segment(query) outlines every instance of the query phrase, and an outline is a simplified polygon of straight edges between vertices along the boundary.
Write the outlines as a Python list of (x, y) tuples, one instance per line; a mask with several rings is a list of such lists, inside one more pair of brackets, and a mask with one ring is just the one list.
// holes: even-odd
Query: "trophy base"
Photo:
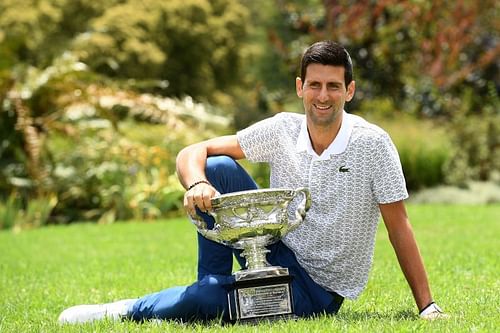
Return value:
[(293, 314), (283, 314), (281, 315), (271, 315), (262, 317), (250, 318), (240, 319), (236, 320), (232, 320), (233, 325), (234, 324), (236, 323), (246, 325), (256, 325), (267, 322), (272, 322), (284, 320), (296, 320), (300, 318), (297, 315)]
[(236, 280), (234, 284), (234, 289), (228, 293), (229, 313), (231, 321), (237, 321), (245, 323), (254, 323), (262, 321), (270, 321), (296, 318), (293, 312), (293, 303), (291, 289), (291, 282), (292, 278), (288, 273), (288, 269), (280, 267), (266, 267), (261, 269), (249, 271), (240, 271), (235, 273)]

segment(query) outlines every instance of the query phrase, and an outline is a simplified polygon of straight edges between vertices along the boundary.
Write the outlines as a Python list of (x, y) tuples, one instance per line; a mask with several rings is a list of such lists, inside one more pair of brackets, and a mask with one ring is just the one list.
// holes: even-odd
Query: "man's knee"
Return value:
[(215, 178), (217, 179), (223, 176), (226, 176), (231, 173), (236, 171), (238, 169), (236, 161), (230, 157), (225, 155), (221, 155), (219, 156), (211, 156), (207, 158), (205, 172), (208, 178)]
[(233, 192), (256, 189), (257, 185), (251, 177), (233, 158), (223, 155), (218, 156), (212, 156), (207, 159), (205, 171), (206, 176), (209, 182), (222, 194)]
[(196, 304), (197, 312), (195, 316), (197, 319), (208, 320), (220, 317), (224, 318), (227, 317), (228, 306), (227, 299), (227, 295), (228, 289), (234, 280), (233, 276), (211, 275), (207, 275), (201, 280), (187, 288), (183, 296), (183, 301), (189, 304)]

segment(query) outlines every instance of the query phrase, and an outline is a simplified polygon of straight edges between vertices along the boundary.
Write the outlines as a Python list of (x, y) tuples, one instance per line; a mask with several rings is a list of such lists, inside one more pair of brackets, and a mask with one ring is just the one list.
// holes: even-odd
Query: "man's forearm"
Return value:
[(215, 138), (192, 145), (189, 146), (181, 150), (177, 156), (176, 164), (178, 177), (181, 183), (186, 189), (195, 182), (202, 180), (206, 180), (205, 171), (206, 160), (208, 156), (221, 155), (226, 155), (231, 157), (236, 160), (244, 158), (245, 156), (238, 142), (236, 135), (230, 135)]
[(206, 180), (205, 172), (204, 172), (206, 161), (207, 155), (207, 151), (204, 145), (200, 144), (196, 144), (187, 147), (181, 150), (177, 156), (176, 163), (177, 176), (182, 185), (187, 189), (192, 183), (202, 180)]
[(424, 266), (423, 260), (421, 256), (415, 239), (411, 227), (407, 221), (404, 226), (401, 226), (398, 230), (388, 234), (395, 250), (400, 266), (411, 289), (418, 308), (420, 310), (429, 304), (432, 300), (432, 298), (427, 276)]

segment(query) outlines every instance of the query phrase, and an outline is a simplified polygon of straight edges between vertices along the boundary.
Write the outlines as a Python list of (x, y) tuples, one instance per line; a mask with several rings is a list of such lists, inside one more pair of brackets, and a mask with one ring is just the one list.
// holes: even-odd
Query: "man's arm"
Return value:
[[(215, 138), (188, 146), (180, 151), (176, 160), (177, 175), (181, 183), (187, 190), (184, 199), (184, 207), (188, 214), (194, 216), (195, 212), (195, 206), (204, 211), (211, 209), (211, 203), (210, 199), (217, 193), (216, 189), (210, 185), (206, 178), (205, 171), (206, 160), (208, 156), (221, 155), (227, 155), (237, 160), (245, 157), (245, 156), (238, 142), (236, 135), (232, 135)], [(196, 183), (199, 183), (190, 189), (188, 188)]]
[(389, 238), (394, 249), (402, 270), (414, 296), (419, 311), (432, 302), (432, 298), (427, 276), (424, 266), (407, 214), (405, 206), (403, 201), (400, 201), (392, 203), (379, 205), (382, 216), (389, 235)]

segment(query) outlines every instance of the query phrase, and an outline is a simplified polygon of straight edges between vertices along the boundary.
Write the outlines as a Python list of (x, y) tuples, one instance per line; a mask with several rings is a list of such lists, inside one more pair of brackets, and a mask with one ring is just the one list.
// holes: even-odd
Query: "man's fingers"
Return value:
[(186, 192), (184, 198), (184, 208), (187, 214), (188, 214), (191, 216), (195, 216), (196, 214), (194, 202), (193, 197), (189, 192)]
[(202, 198), (203, 200), (203, 204), (205, 208), (205, 211), (207, 211), (211, 210), (212, 206), (211, 204), (211, 200), (214, 195), (214, 194), (211, 190), (211, 192), (204, 194)]
[(205, 201), (204, 203), (203, 196), (204, 196), (203, 191), (197, 191), (194, 196), (194, 203), (202, 212), (206, 212), (207, 210), (205, 206)]
[(196, 212), (195, 208), (197, 208), (203, 212), (208, 212), (211, 208), (211, 200), (214, 195), (218, 193), (211, 185), (205, 184), (201, 184), (185, 192), (184, 201), (184, 207), (187, 213), (193, 216)]

